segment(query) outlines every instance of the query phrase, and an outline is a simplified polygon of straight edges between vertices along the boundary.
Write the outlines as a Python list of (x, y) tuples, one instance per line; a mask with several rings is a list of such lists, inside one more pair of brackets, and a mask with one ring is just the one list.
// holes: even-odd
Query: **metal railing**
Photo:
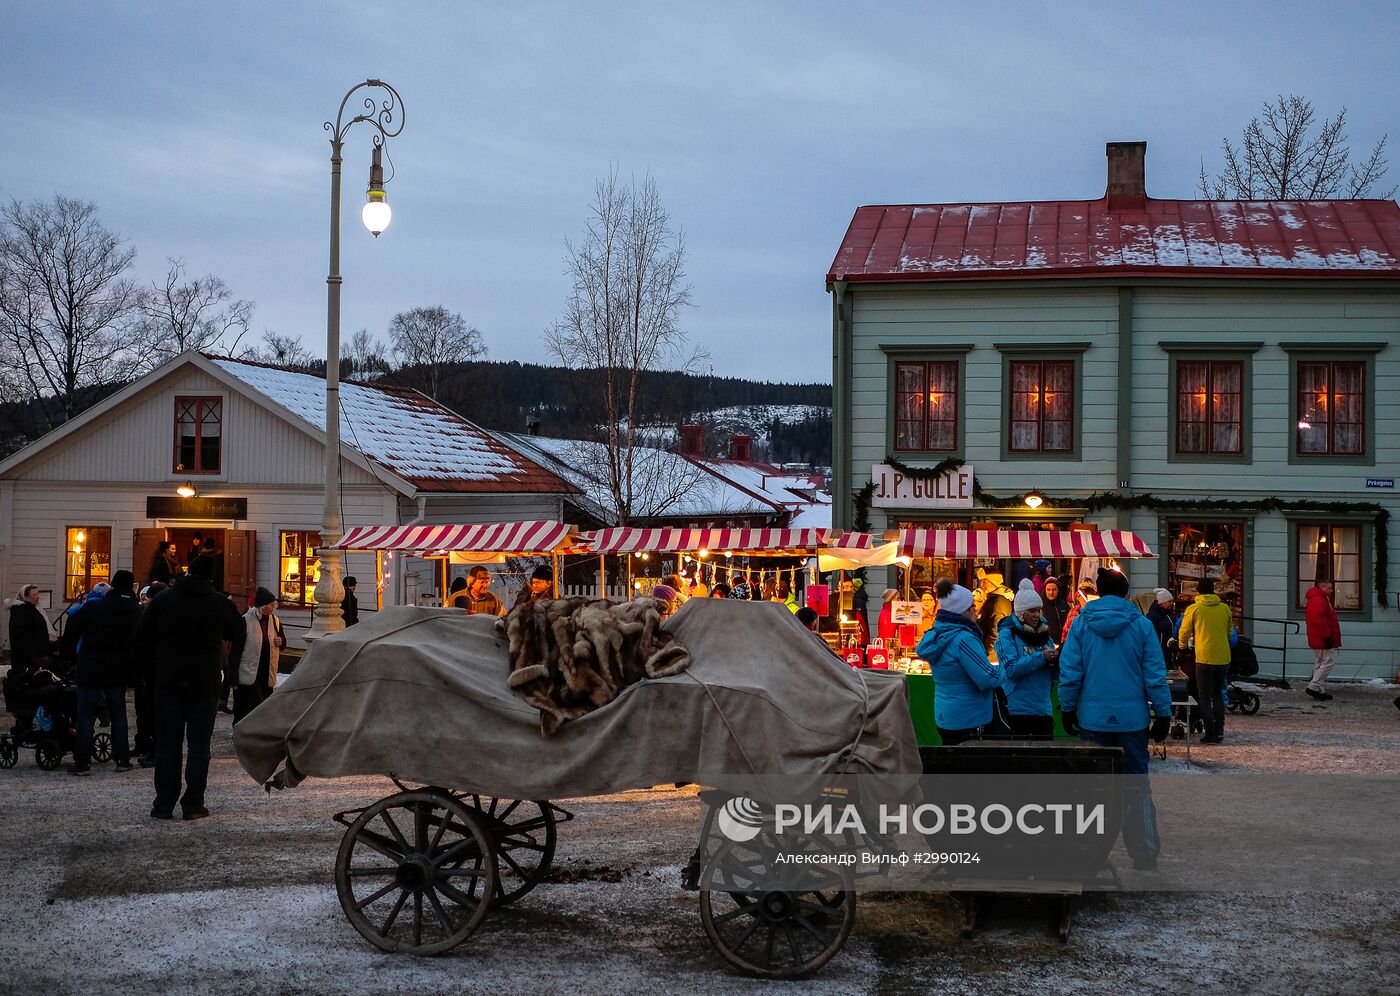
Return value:
[[(1272, 640), (1273, 634), (1264, 634), (1258, 628), (1251, 626), (1251, 640), (1260, 664), (1260, 673), (1248, 679), (1249, 682), (1288, 689), (1291, 687), (1287, 678), (1287, 658), (1289, 638), (1290, 634), (1296, 636), (1301, 632), (1301, 623), (1296, 620), (1249, 616), (1240, 616), (1241, 621), (1252, 623), (1261, 623), (1279, 627), (1277, 644), (1259, 642), (1266, 635)], [(1265, 651), (1278, 651), (1278, 675), (1266, 674)]]

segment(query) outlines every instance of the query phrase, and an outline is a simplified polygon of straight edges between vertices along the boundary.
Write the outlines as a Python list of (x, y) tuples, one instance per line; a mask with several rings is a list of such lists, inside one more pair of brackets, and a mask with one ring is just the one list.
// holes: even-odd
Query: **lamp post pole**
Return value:
[[(362, 217), (376, 239), (389, 222), (389, 210), (384, 198), (380, 151), (385, 141), (401, 133), (403, 125), (403, 100), (391, 85), (371, 78), (350, 89), (342, 100), (335, 124), (327, 121), (323, 128), (331, 134), (331, 185), (327, 298), (326, 383), (325, 408), (324, 493), (319, 549), (319, 577), (314, 590), (315, 604), (311, 627), (304, 637), (309, 642), (345, 628), (341, 606), (344, 595), (340, 549), (335, 546), (342, 535), (339, 502), (340, 445), (339, 365), (340, 359), (340, 305), (342, 278), (340, 274), (341, 169), (345, 136), (353, 125), (364, 120), (373, 127), (373, 162), (370, 175), (369, 201)], [(381, 92), (363, 97), (364, 110), (345, 121), (344, 114), (351, 97), (364, 88)]]

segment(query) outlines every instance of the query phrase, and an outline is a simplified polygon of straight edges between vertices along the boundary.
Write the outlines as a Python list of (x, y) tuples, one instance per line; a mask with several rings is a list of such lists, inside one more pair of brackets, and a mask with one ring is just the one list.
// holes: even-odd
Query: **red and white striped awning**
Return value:
[(1119, 530), (1098, 531), (1076, 530), (1053, 531), (1009, 530), (938, 530), (907, 528), (900, 531), (900, 554), (918, 558), (963, 559), (1019, 559), (1099, 557), (1125, 558), (1151, 558), (1156, 556), (1143, 540), (1132, 532)]
[(362, 526), (349, 529), (335, 546), (349, 550), (405, 551), (431, 553), (459, 551), (465, 552), (527, 554), (553, 552), (569, 545), (574, 535), (571, 525), (549, 520), (532, 520), (502, 523), (389, 526)]
[(838, 547), (849, 549), (863, 549), (872, 546), (871, 536), (859, 533), (837, 533), (830, 529), (732, 528), (660, 528), (614, 527), (583, 534), (583, 539), (594, 554), (626, 554), (644, 552), (725, 552), (755, 555), (793, 555), (809, 553), (821, 548)]

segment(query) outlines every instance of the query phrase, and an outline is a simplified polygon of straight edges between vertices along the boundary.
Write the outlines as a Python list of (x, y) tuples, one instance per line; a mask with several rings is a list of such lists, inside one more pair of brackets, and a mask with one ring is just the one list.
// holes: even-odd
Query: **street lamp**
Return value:
[[(375, 78), (353, 86), (342, 99), (335, 122), (325, 121), (323, 128), (332, 136), (329, 270), (327, 278), (327, 330), (324, 475), (324, 500), (319, 549), (319, 578), (314, 590), (316, 602), (311, 626), (304, 639), (311, 641), (344, 629), (341, 605), (345, 593), (341, 581), (341, 553), (334, 545), (342, 536), (338, 500), (340, 441), (339, 371), (340, 351), (340, 291), (342, 280), (339, 270), (342, 148), (348, 131), (357, 123), (366, 122), (374, 129), (368, 200), (362, 211), (362, 221), (376, 238), (389, 224), (391, 213), (385, 198), (381, 158), (384, 142), (401, 134), (404, 122), (402, 98), (392, 86)], [(343, 115), (352, 97), (363, 88), (381, 93), (363, 96), (363, 110), (346, 121)]]

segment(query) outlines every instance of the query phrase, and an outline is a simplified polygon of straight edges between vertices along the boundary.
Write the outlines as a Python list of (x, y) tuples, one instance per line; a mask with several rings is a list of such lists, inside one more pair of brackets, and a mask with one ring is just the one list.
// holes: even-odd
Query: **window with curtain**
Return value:
[(1243, 422), (1242, 401), (1243, 363), (1239, 361), (1180, 361), (1176, 369), (1177, 422), (1176, 451), (1180, 454), (1241, 454), (1243, 449)]
[(68, 526), (66, 530), (65, 581), (64, 596), (66, 600), (82, 599), (99, 582), (110, 582), (111, 570), (111, 529), (107, 527), (81, 526)]
[(1365, 455), (1365, 384), (1366, 364), (1362, 361), (1309, 361), (1298, 361), (1296, 370), (1297, 400), (1296, 451), (1298, 455)]
[(175, 402), (175, 447), (173, 468), (176, 473), (215, 474), (221, 471), (222, 398), (216, 397), (176, 397)]
[(895, 418), (894, 449), (901, 451), (926, 451), (951, 452), (957, 449), (958, 375), (958, 361), (928, 361), (900, 362), (895, 364)]
[(1297, 523), (1297, 561), (1296, 608), (1305, 608), (1307, 590), (1328, 581), (1333, 584), (1333, 604), (1338, 612), (1361, 611), (1364, 604), (1361, 549), (1362, 527), (1354, 525)]
[(1069, 452), (1073, 449), (1074, 375), (1074, 360), (1035, 361), (1017, 360), (1010, 363), (1010, 434), (1008, 450), (1016, 452)]

